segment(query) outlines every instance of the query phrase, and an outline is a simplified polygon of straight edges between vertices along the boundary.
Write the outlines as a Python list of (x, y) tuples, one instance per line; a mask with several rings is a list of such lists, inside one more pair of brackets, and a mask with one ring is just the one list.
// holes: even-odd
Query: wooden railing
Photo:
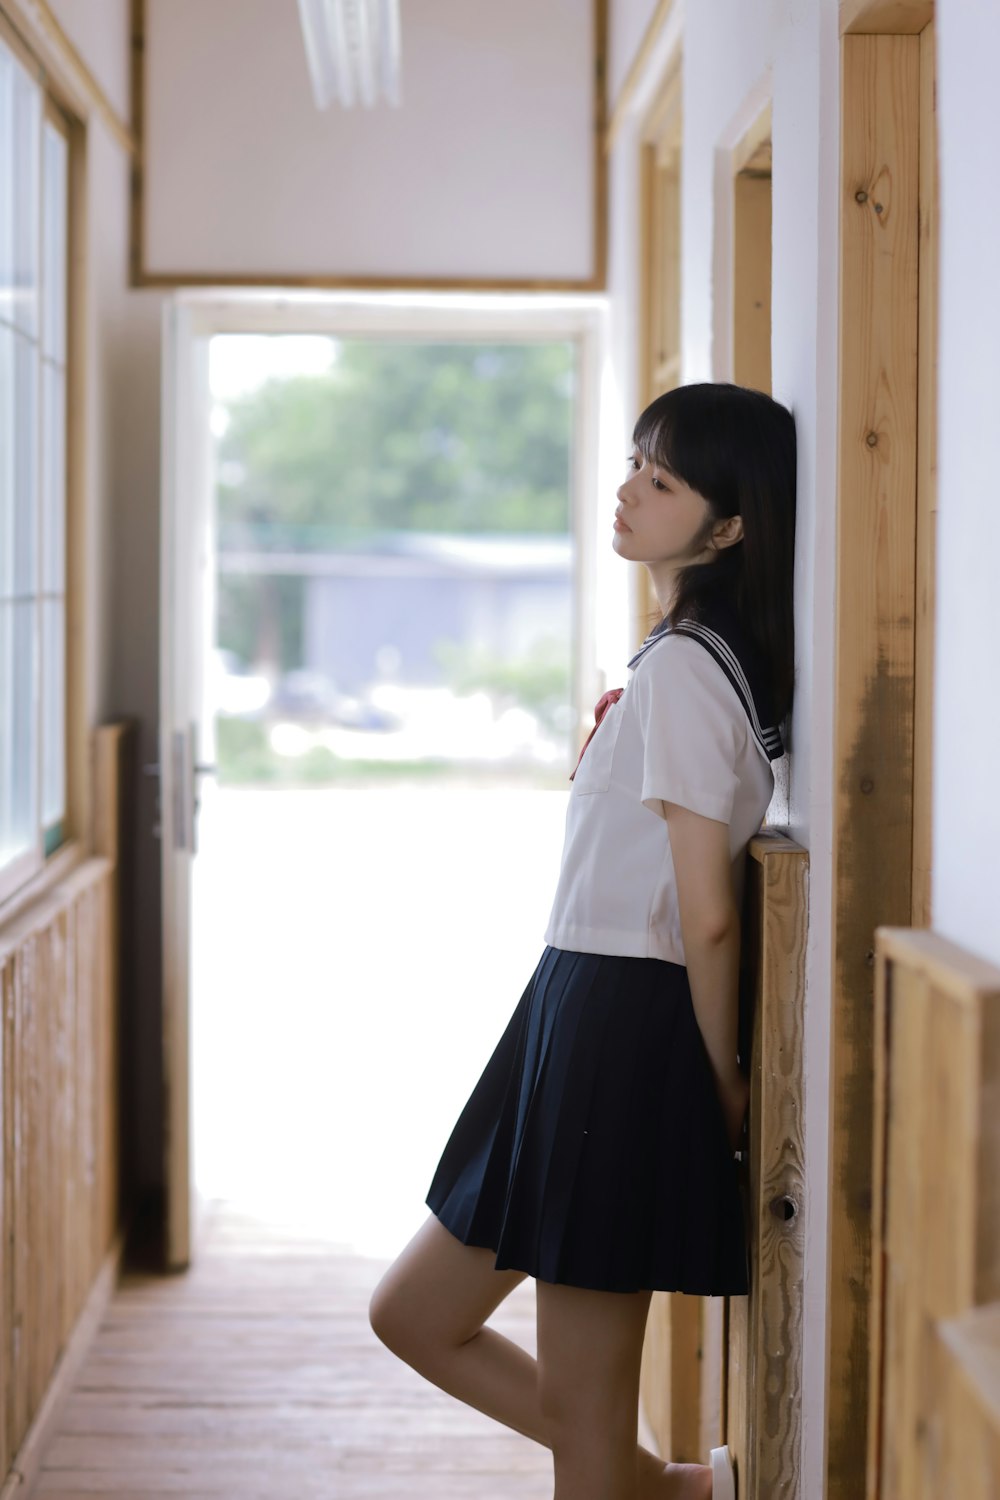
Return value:
[(122, 785), (132, 738), (127, 724), (100, 727), (94, 735), (94, 832), (92, 845), (69, 872), (0, 927), (0, 1119), (0, 1488), (9, 1488), (11, 1468), (36, 1417), (119, 1224), (119, 1031), (118, 930)]
[(676, 1461), (707, 1463), (709, 1449), (726, 1441), (735, 1456), (741, 1500), (800, 1500), (799, 1469), (805, 1166), (802, 1108), (802, 1042), (808, 900), (808, 852), (776, 830), (765, 830), (752, 839), (748, 849), (742, 925), (741, 995), (752, 1007), (751, 1089), (749, 1147), (740, 1168), (750, 1245), (751, 1287), (748, 1297), (713, 1299), (654, 1292), (648, 1321), (641, 1380), (642, 1412), (662, 1455)]
[(873, 1291), (869, 1373), (867, 1500), (995, 1500), (1000, 1493), (1000, 970), (926, 929), (880, 927), (876, 930), (875, 1133), (873, 1169)]

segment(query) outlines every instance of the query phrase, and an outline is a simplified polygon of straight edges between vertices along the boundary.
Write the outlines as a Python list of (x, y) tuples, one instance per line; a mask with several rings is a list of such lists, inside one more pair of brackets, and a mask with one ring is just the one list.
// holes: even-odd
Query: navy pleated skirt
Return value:
[(440, 1158), (424, 1202), (464, 1244), (489, 1248), (496, 1253), (496, 1269), (519, 1269), (540, 1280), (609, 1291), (668, 1290), (704, 1295), (745, 1294), (749, 1285), (744, 1209), (737, 1161), (731, 1150), (710, 1062), (697, 1021), (685, 966), (657, 959), (590, 954), (547, 948), (457, 1120)]

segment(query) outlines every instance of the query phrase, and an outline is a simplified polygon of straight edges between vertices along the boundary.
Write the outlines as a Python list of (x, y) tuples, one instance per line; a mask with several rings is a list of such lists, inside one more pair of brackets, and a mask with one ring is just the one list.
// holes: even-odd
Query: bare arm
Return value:
[(736, 1149), (750, 1088), (737, 1063), (738, 993), (740, 938), (740, 920), (734, 896), (728, 825), (666, 801), (664, 806), (677, 885), (679, 911), (686, 964), (696, 1018), (706, 1046), (729, 1130), (731, 1146)]

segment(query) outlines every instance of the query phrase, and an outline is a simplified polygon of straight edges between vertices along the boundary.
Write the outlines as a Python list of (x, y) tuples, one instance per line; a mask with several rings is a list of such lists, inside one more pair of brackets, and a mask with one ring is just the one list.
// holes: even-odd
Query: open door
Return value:
[(162, 339), (160, 654), (160, 793), (162, 853), (164, 1141), (165, 1216), (164, 1267), (183, 1270), (190, 1262), (196, 1217), (191, 1166), (190, 1049), (191, 902), (192, 860), (197, 849), (198, 777), (214, 769), (199, 760), (204, 725), (203, 678), (211, 625), (208, 606), (212, 574), (209, 337), (195, 330), (193, 309), (177, 297), (164, 305)]

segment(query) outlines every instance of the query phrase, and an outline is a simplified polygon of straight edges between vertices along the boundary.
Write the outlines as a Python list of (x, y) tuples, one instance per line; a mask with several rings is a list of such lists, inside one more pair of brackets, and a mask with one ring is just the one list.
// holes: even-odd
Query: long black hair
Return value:
[(762, 654), (768, 670), (776, 722), (780, 725), (790, 712), (794, 688), (794, 558), (796, 466), (796, 427), (791, 412), (762, 391), (729, 383), (694, 383), (674, 388), (655, 399), (639, 416), (633, 432), (634, 449), (646, 460), (670, 471), (709, 502), (702, 546), (708, 540), (714, 523), (739, 513), (743, 524), (742, 540), (720, 549), (716, 561), (680, 569), (669, 617), (671, 625), (684, 618), (696, 619), (709, 591), (722, 586), (736, 609), (742, 626)]

